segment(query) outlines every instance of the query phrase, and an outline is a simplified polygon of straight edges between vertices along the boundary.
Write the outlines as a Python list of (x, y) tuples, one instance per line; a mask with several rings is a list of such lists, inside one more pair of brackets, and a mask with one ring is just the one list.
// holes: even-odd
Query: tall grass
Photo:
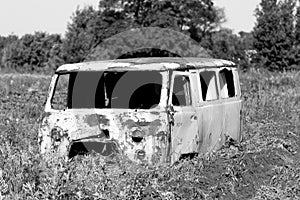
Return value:
[(300, 180), (299, 176), (300, 168), (299, 162), (300, 154), (300, 117), (300, 74), (290, 72), (282, 73), (273, 73), (257, 71), (241, 74), (242, 89), (244, 102), (243, 107), (243, 142), (238, 145), (227, 142), (221, 150), (204, 157), (200, 156), (191, 160), (185, 160), (173, 166), (162, 165), (158, 166), (138, 165), (123, 158), (116, 158), (115, 164), (110, 164), (101, 158), (94, 155), (77, 157), (70, 163), (51, 154), (46, 162), (39, 156), (37, 140), (38, 120), (43, 109), (50, 77), (10, 76), (0, 77), (0, 167), (3, 172), (2, 178), (8, 186), (8, 191), (3, 194), (4, 199), (217, 199), (291, 199), (300, 198)]

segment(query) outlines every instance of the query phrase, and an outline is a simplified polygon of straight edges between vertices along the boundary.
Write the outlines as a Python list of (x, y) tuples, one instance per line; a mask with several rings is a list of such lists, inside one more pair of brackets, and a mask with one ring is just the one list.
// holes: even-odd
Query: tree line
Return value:
[[(156, 1), (146, 0), (100, 0), (98, 8), (88, 7), (78, 9), (74, 12), (64, 36), (42, 32), (37, 32), (20, 37), (12, 35), (6, 37), (0, 36), (0, 65), (1, 69), (23, 72), (51, 72), (63, 63), (73, 63), (86, 61), (88, 56), (94, 51), (96, 47), (108, 38), (126, 31), (146, 27), (153, 27), (168, 28), (185, 34), (206, 50), (211, 57), (227, 59), (238, 63), (242, 69), (247, 69), (253, 66), (266, 68), (270, 70), (286, 70), (299, 67), (300, 61), (300, 5), (296, 6), (298, 0), (261, 0), (259, 7), (254, 12), (257, 20), (253, 31), (235, 34), (232, 30), (221, 28), (226, 18), (222, 9), (215, 7), (211, 0), (179, 0), (175, 1), (167, 0)], [(158, 49), (142, 49), (137, 52), (127, 54), (120, 57), (157, 56), (176, 56), (169, 52), (162, 51)]]

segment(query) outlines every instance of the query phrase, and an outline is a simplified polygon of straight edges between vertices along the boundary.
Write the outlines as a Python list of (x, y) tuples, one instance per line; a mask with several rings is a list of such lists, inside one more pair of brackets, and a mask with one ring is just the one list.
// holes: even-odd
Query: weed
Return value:
[(3, 199), (216, 199), (291, 199), (300, 198), (300, 178), (299, 174), (300, 142), (299, 134), (300, 126), (300, 75), (292, 72), (276, 73), (252, 71), (241, 75), (243, 99), (243, 143), (233, 145), (229, 142), (219, 151), (211, 153), (207, 157), (199, 156), (191, 160), (185, 160), (173, 166), (156, 166), (138, 165), (124, 158), (116, 158), (115, 164), (110, 164), (96, 155), (81, 156), (75, 157), (71, 163), (50, 154), (47, 160), (41, 159), (37, 142), (38, 119), (42, 112), (48, 88), (50, 77), (44, 76), (16, 75), (0, 76), (0, 169), (2, 169), (2, 183), (8, 184), (7, 191), (2, 191)]

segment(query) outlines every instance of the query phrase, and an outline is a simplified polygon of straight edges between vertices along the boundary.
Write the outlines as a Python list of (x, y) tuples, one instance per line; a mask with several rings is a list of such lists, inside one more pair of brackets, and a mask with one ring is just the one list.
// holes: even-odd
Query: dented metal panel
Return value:
[[(44, 141), (46, 145), (42, 145), (42, 153), (46, 151), (49, 148), (58, 148), (60, 155), (68, 155), (70, 144), (76, 142), (104, 142), (109, 143), (114, 142), (119, 148), (118, 150), (133, 160), (138, 160), (136, 156), (138, 151), (144, 151), (146, 156), (139, 160), (156, 163), (157, 162), (165, 162), (166, 160), (168, 132), (167, 120), (167, 116), (166, 112), (161, 111), (158, 116), (156, 112), (150, 111), (142, 111), (136, 112), (129, 110), (110, 110), (100, 109), (98, 110), (68, 110), (57, 113), (53, 113), (45, 118), (41, 127), (42, 133), (41, 141)], [(60, 132), (53, 142), (52, 131), (58, 128)], [(56, 146), (55, 146), (57, 142), (63, 142)]]
[(224, 109), (224, 115), (225, 125), (224, 130), (225, 128), (225, 134), (229, 136), (233, 139), (239, 141), (241, 140), (241, 127), (242, 103), (241, 96), (239, 79), (237, 69), (232, 68), (231, 70), (232, 70), (234, 78), (234, 82), (235, 92), (236, 92), (235, 97), (223, 101)]
[[(160, 103), (154, 108), (145, 110), (141, 109), (75, 109), (55, 110), (51, 108), (51, 100), (53, 96), (56, 82), (58, 75), (55, 75), (50, 86), (48, 99), (46, 105), (46, 114), (40, 127), (39, 139), (42, 153), (55, 149), (61, 156), (68, 156), (73, 147), (80, 143), (88, 150), (92, 147), (91, 144), (95, 143), (98, 147), (102, 146), (99, 153), (106, 156), (116, 153), (121, 153), (133, 160), (141, 162), (157, 163), (166, 162), (168, 149), (169, 133), (167, 114), (165, 109), (167, 100), (167, 84), (164, 83), (161, 92)], [(163, 82), (169, 81), (165, 77)], [(164, 77), (169, 75), (165, 72)], [(110, 150), (116, 152), (109, 152)]]
[(223, 107), (221, 103), (219, 102), (215, 102), (210, 105), (206, 104), (204, 104), (197, 108), (198, 117), (199, 119), (199, 123), (201, 128), (199, 132), (200, 133), (199, 138), (201, 138), (201, 144), (199, 147), (201, 152), (205, 153), (208, 152), (216, 150), (221, 147), (221, 146), (224, 141), (223, 123), (224, 119), (223, 112)]

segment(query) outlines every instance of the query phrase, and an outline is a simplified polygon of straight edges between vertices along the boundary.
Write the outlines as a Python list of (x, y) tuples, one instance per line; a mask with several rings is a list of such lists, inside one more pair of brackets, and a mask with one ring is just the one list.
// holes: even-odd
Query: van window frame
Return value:
[(239, 98), (241, 97), (241, 89), (239, 77), (239, 73), (237, 68), (235, 67), (231, 67), (231, 68), (233, 75), (235, 87), (236, 92), (236, 96), (234, 97)]
[[(219, 97), (221, 100), (225, 100), (234, 98), (238, 97), (238, 92), (237, 83), (234, 71), (234, 68), (230, 67), (228, 67), (224, 66), (224, 67), (219, 68), (218, 73), (218, 77), (219, 93)], [(229, 92), (227, 89), (227, 95), (228, 93), (227, 97), (226, 97), (222, 95), (221, 86), (221, 71), (224, 70), (224, 69), (230, 71), (232, 74), (234, 90), (234, 96), (229, 96)]]
[[(187, 107), (194, 107), (196, 103), (196, 100), (194, 92), (195, 91), (193, 82), (191, 81), (193, 80), (190, 72), (188, 71), (183, 71), (185, 72), (179, 71), (172, 71), (170, 74), (170, 79), (169, 94), (168, 105), (170, 105), (174, 107), (182, 108)], [(189, 87), (190, 97), (191, 103), (189, 105), (181, 106), (173, 105), (172, 99), (173, 101), (173, 95), (174, 81), (176, 76), (187, 76), (189, 79)]]
[[(67, 107), (66, 108), (61, 110), (55, 109), (52, 106), (52, 102), (57, 84), (58, 82), (59, 76), (62, 75), (68, 74), (74, 71), (67, 71), (63, 72), (55, 72), (51, 79), (47, 94), (47, 97), (45, 105), (45, 112), (58, 113), (64, 111), (72, 110), (76, 110), (99, 109), (108, 109), (106, 108), (79, 108), (71, 109)], [(164, 107), (168, 105), (168, 100), (167, 96), (169, 95), (169, 85), (168, 87), (169, 82), (170, 72), (167, 70), (158, 70), (157, 72), (161, 75), (162, 79), (162, 83), (161, 94), (160, 98), (159, 103), (155, 108), (151, 108), (152, 111), (153, 110), (163, 110)], [(123, 108), (113, 108), (114, 109), (120, 109), (127, 110), (129, 109)], [(118, 71), (122, 71), (120, 70), (115, 70)], [(135, 71), (139, 71), (141, 70), (137, 70)], [(111, 108), (109, 108), (109, 109), (113, 109)], [(149, 110), (151, 110), (150, 109), (146, 109)], [(149, 70), (144, 70), (147, 71)], [(134, 110), (136, 109), (131, 109)]]
[[(199, 100), (201, 100), (200, 103), (207, 103), (209, 104), (211, 102), (215, 102), (220, 100), (220, 88), (218, 83), (219, 81), (218, 75), (216, 74), (218, 74), (218, 70), (220, 69), (216, 68), (206, 67), (208, 68), (205, 68), (197, 70), (197, 81), (199, 96)], [(202, 86), (200, 77), (200, 73), (205, 72), (207, 71), (211, 71), (214, 72), (215, 76), (215, 81), (216, 87), (217, 97), (216, 99), (206, 100), (203, 99)]]

